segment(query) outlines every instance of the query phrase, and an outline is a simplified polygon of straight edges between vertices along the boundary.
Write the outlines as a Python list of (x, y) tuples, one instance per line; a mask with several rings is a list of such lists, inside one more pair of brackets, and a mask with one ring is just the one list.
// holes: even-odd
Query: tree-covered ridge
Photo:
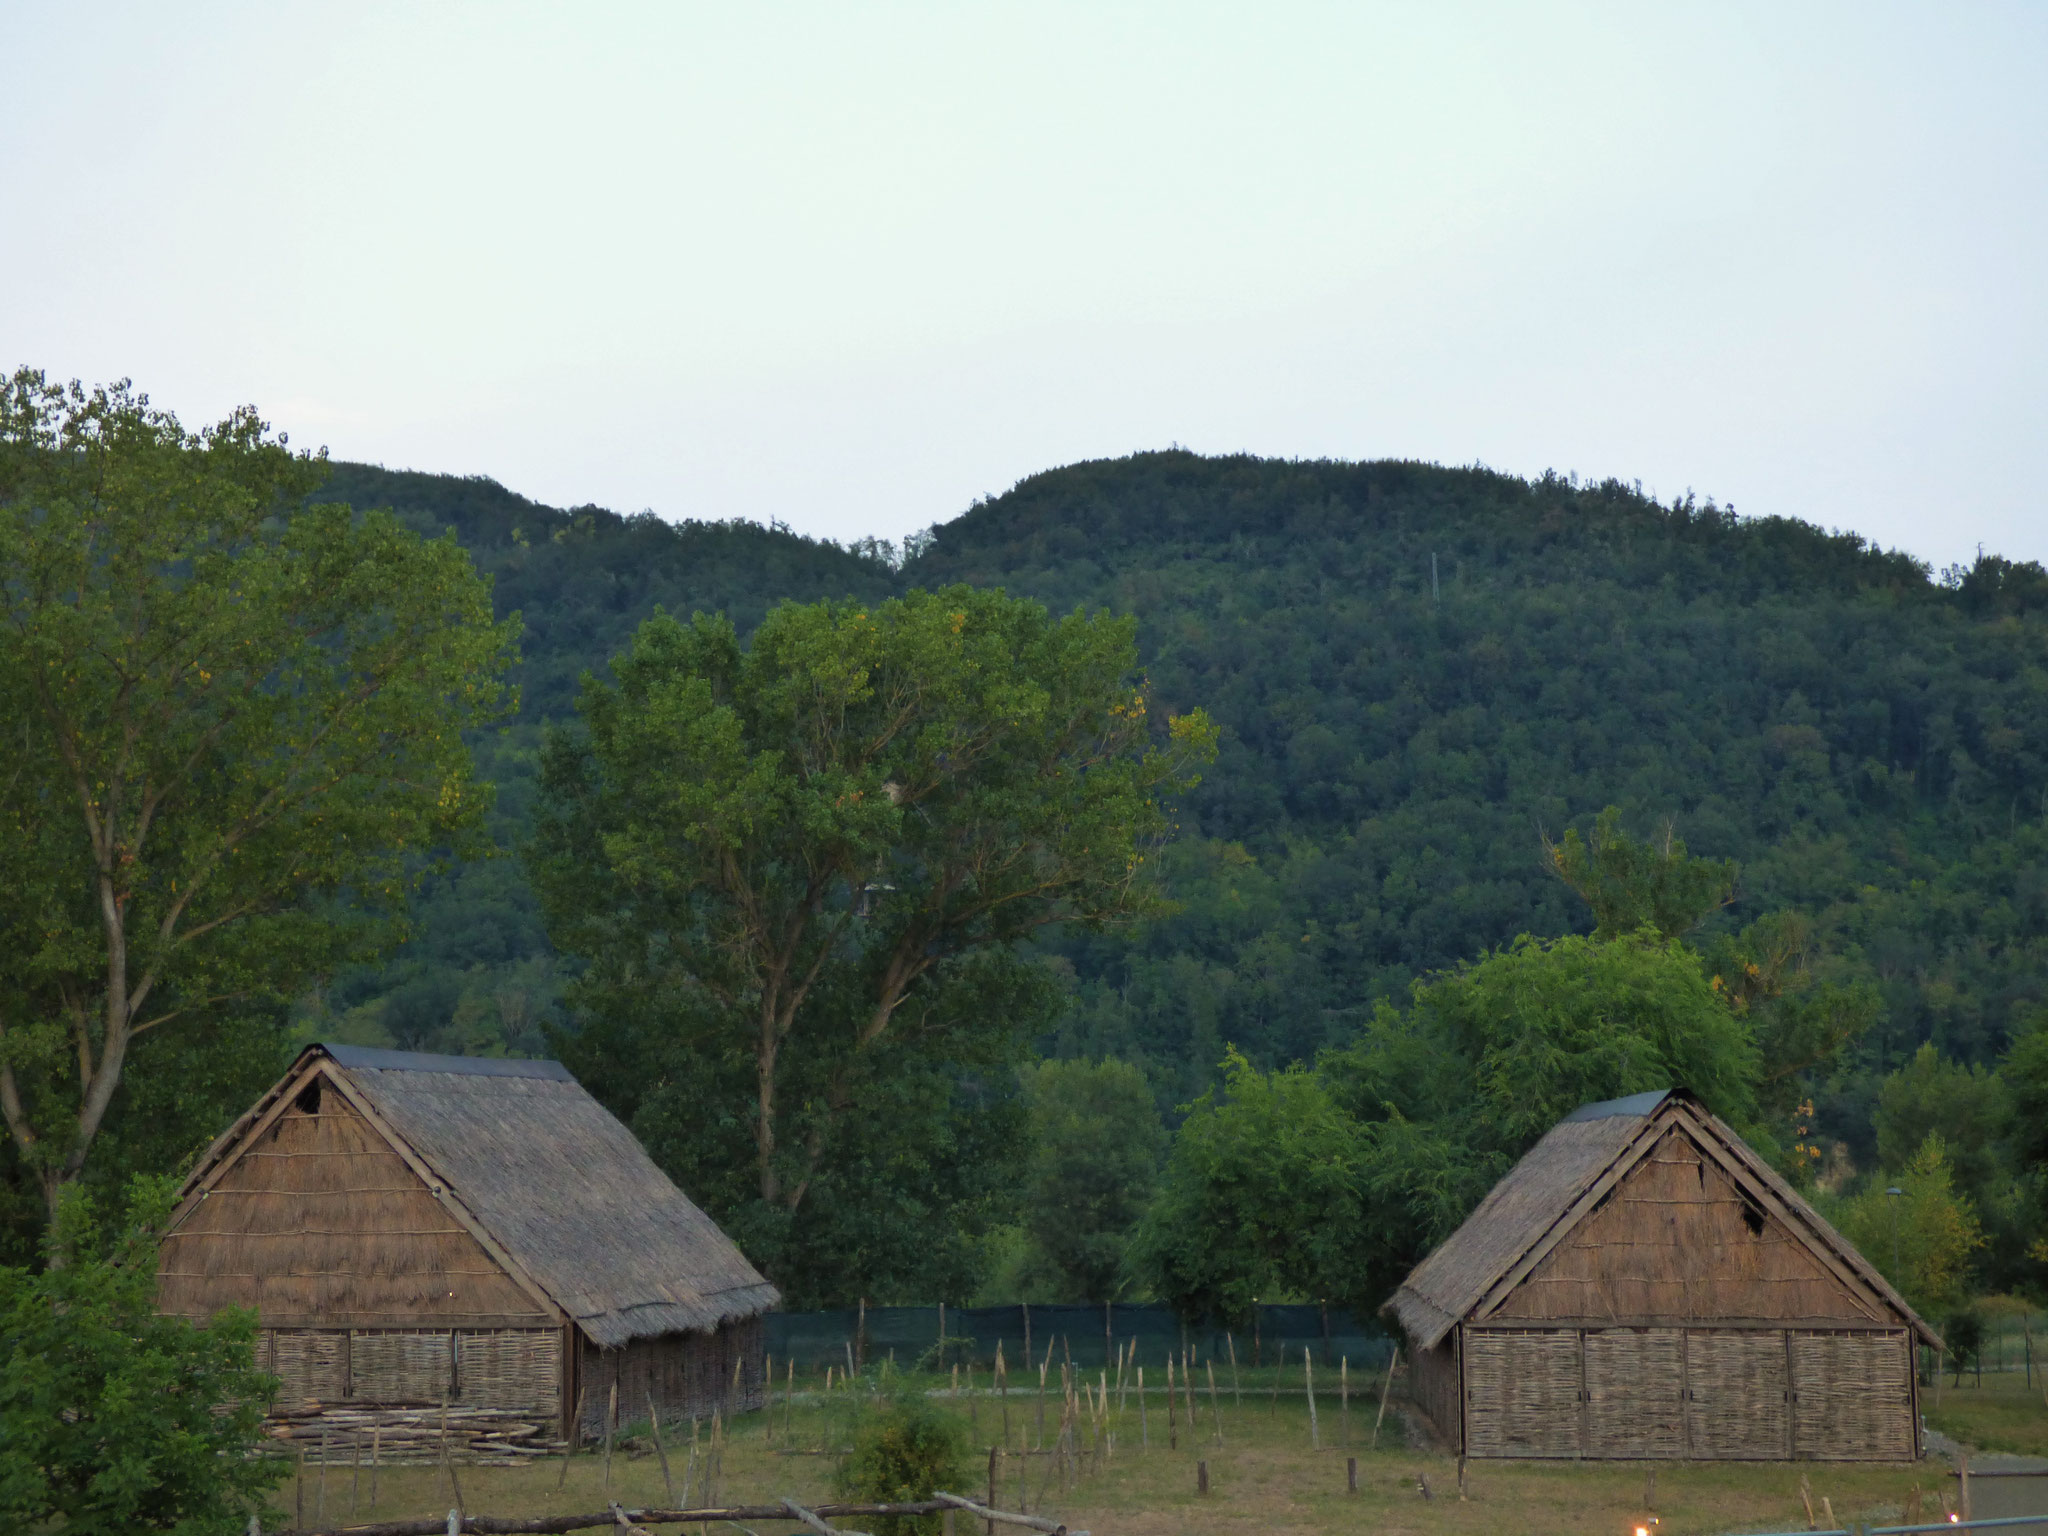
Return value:
[(1911, 558), (1786, 519), (1745, 520), (1712, 505), (1661, 506), (1628, 487), (1399, 464), (1298, 464), (1165, 453), (1041, 474), (942, 528), (910, 570), (915, 579), (1002, 582), (1056, 604), (1099, 602), (1138, 613), (1152, 683), (1167, 706), (1200, 699), (1224, 728), (1223, 757), (1188, 806), (1206, 839), (1177, 853), (1186, 913), (1133, 946), (1071, 945), (1083, 994), (1069, 1036), (1076, 1047), (1165, 1054), (1195, 1027), (1270, 1060), (1304, 1055), (1353, 1026), (1367, 1000), (1527, 931), (1558, 934), (1585, 922), (1541, 857), (1541, 841), (1613, 802), (1642, 827), (1673, 814), (1693, 848), (1744, 864), (1735, 922), (1787, 905), (1814, 910), (1835, 949), (1865, 956), (1885, 987), (1889, 1018), (1873, 1048), (1893, 1060), (1923, 1038), (1977, 1060), (1995, 1051), (2039, 973), (2048, 908), (2040, 825), (2048, 803), (2048, 583), (2037, 568), (1994, 560), (1937, 579)]
[[(1741, 861), (1742, 882), (1724, 927), (1791, 906), (1815, 917), (1814, 966), (1867, 974), (1882, 986), (1887, 1015), (1822, 1106), (1828, 1126), (1867, 1152), (1875, 1067), (1899, 1063), (1925, 1038), (1971, 1061), (1991, 1058), (2037, 984), (2048, 920), (2042, 817), (2048, 786), (2048, 575), (1992, 558), (1942, 576), (1853, 536), (1685, 501), (1663, 506), (1627, 486), (1400, 463), (1299, 463), (1169, 453), (1082, 464), (1038, 475), (942, 526), (905, 566), (775, 529), (541, 508), (487, 482), (338, 467), (329, 493), (455, 529), (525, 624), (524, 722), (565, 714), (576, 676), (604, 669), (652, 609), (726, 611), (745, 636), (776, 599), (882, 595), (964, 579), (1067, 608), (1098, 604), (1139, 618), (1141, 658), (1162, 708), (1206, 707), (1223, 728), (1222, 756), (1187, 804), (1183, 840), (1167, 854), (1180, 915), (1137, 932), (1055, 940), (1072, 992), (1055, 1051), (1123, 1054), (1144, 1063), (1168, 1106), (1209, 1082), (1228, 1042), (1265, 1064), (1306, 1057), (1357, 1030), (1377, 998), (1527, 932), (1551, 936), (1591, 926), (1541, 849), (1610, 803), (1644, 834), (1671, 817), (1697, 854)], [(467, 998), (475, 1049), (499, 1027), (467, 976), (549, 963), (516, 861), (468, 867), (423, 903), (420, 943), (396, 971), (344, 983), (340, 1000), (380, 1008), (389, 986), (427, 989), (396, 1010), (421, 1040)], [(522, 834), (533, 780), (528, 725), (485, 747), (508, 848)], [(515, 992), (514, 1014), (549, 1006), (545, 987)]]

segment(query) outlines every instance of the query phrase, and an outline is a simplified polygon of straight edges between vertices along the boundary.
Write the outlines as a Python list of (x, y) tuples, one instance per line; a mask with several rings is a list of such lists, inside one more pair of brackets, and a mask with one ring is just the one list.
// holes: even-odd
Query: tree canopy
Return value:
[[(498, 716), (516, 623), (492, 618), (489, 591), (454, 540), (424, 541), (388, 515), (301, 505), (325, 470), (321, 460), (292, 452), (248, 409), (196, 434), (123, 385), (89, 392), (24, 369), (0, 387), (0, 714), (9, 738), (0, 847), (0, 1100), (16, 1166), (32, 1176), (52, 1214), (61, 1188), (82, 1174), (138, 1039), (158, 1030), (203, 1050), (210, 1029), (286, 999), (374, 937), (373, 917), (401, 898), (410, 858), (476, 831), (488, 800), (461, 734)], [(202, 1144), (218, 1127), (210, 1114), (185, 1130)]]
[(844, 1149), (835, 1133), (856, 1105), (872, 1114), (877, 1065), (907, 1040), (935, 1059), (1008, 1031), (984, 994), (1012, 946), (1050, 924), (1127, 922), (1157, 906), (1145, 864), (1170, 829), (1168, 802), (1213, 751), (1213, 730), (1197, 710), (1154, 724), (1139, 683), (1130, 623), (1078, 612), (1063, 619), (997, 592), (952, 588), (881, 603), (788, 604), (772, 611), (744, 648), (728, 620), (651, 618), (612, 666), (615, 683), (586, 682), (580, 732), (550, 738), (533, 868), (556, 942), (588, 966), (570, 996), (592, 1016), (647, 1014), (705, 1057), (748, 1060), (746, 1097), (720, 1105), (721, 1120), (748, 1128), (756, 1200), (790, 1217)]

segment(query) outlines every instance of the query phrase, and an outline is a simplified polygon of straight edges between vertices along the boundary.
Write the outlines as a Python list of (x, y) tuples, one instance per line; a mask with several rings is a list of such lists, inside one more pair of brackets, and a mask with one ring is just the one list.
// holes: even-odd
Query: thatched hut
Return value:
[(229, 1304), (255, 1308), (261, 1328), (261, 1364), (283, 1383), (271, 1413), (281, 1419), (333, 1410), (357, 1424), (364, 1409), (505, 1410), (567, 1435), (579, 1401), (583, 1435), (600, 1433), (615, 1392), (620, 1419), (698, 1415), (760, 1406), (763, 1383), (761, 1315), (780, 1298), (735, 1246), (656, 1166), (632, 1135), (557, 1063), (463, 1058), (318, 1044), (212, 1146), (186, 1182), (161, 1251), (159, 1306), (201, 1322)]
[(1408, 1336), (1414, 1396), (1447, 1442), (1473, 1457), (1911, 1460), (1921, 1452), (1913, 1345), (1940, 1341), (1872, 1266), (1724, 1124), (1688, 1093), (1670, 1090), (1584, 1106), (1556, 1126), (1500, 1182), (1455, 1233), (1416, 1267), (1386, 1306)]

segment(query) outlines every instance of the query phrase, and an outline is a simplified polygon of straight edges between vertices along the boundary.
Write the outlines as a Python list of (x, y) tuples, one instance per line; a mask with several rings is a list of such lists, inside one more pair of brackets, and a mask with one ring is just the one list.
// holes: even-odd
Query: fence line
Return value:
[(1394, 1345), (1385, 1329), (1342, 1308), (1306, 1304), (1259, 1304), (1243, 1329), (1184, 1325), (1167, 1306), (1155, 1303), (1096, 1304), (1018, 1304), (996, 1307), (858, 1307), (820, 1311), (771, 1313), (764, 1317), (764, 1348), (780, 1362), (794, 1359), (800, 1371), (845, 1364), (849, 1351), (858, 1362), (878, 1361), (893, 1354), (899, 1367), (992, 1364), (999, 1342), (1011, 1370), (1022, 1370), (1027, 1359), (1040, 1364), (1051, 1347), (1054, 1360), (1097, 1368), (1108, 1365), (1135, 1340), (1137, 1361), (1162, 1367), (1167, 1357), (1191, 1350), (1197, 1360), (1236, 1358), (1242, 1368), (1299, 1362), (1305, 1347), (1332, 1368), (1346, 1356), (1354, 1369), (1383, 1367)]

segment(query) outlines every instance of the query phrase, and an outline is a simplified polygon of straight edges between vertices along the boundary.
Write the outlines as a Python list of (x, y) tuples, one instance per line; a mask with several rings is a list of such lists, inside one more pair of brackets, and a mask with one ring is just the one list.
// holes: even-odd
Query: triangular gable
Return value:
[(1386, 1307), (1403, 1323), (1417, 1347), (1432, 1348), (1461, 1320), (1489, 1316), (1602, 1206), (1621, 1182), (1659, 1144), (1671, 1124), (1683, 1127), (1710, 1163), (1805, 1250), (1824, 1272), (1891, 1324), (1904, 1322), (1932, 1345), (1941, 1341), (1874, 1268), (1726, 1126), (1683, 1090), (1585, 1106), (1552, 1129), (1495, 1188), (1459, 1229), (1413, 1271)]
[(163, 1311), (203, 1319), (227, 1304), (251, 1305), (269, 1326), (414, 1326), (437, 1321), (450, 1326), (502, 1326), (516, 1319), (557, 1323), (561, 1308), (481, 1225), (432, 1168), (389, 1127), (333, 1063), (317, 1056), (305, 1058), (213, 1145), (186, 1181), (162, 1245), (158, 1295)]
[(1750, 1322), (1883, 1326), (1897, 1322), (1881, 1299), (1832, 1270), (1780, 1213), (1769, 1210), (1741, 1189), (1716, 1150), (1703, 1144), (1678, 1117), (1671, 1117), (1646, 1151), (1593, 1210), (1584, 1215), (1514, 1287), (1473, 1320), (1534, 1320), (1621, 1325)]

